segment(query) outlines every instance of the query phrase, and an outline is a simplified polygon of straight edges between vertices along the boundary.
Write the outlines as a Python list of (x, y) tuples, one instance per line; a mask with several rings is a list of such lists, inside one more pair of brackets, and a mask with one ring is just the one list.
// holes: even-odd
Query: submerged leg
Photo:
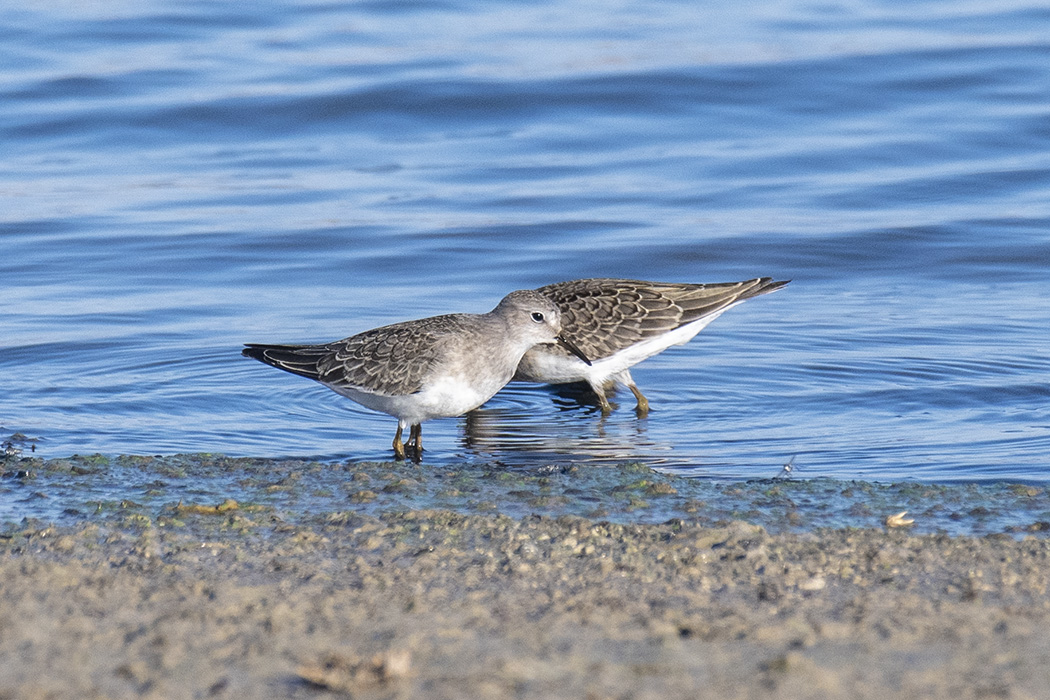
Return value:
[(630, 374), (629, 370), (625, 370), (619, 374), (619, 380), (623, 382), (631, 391), (637, 400), (636, 413), (639, 418), (643, 418), (649, 413), (649, 403), (647, 399), (637, 386)]
[(404, 460), (406, 456), (405, 449), (402, 439), (403, 426), (399, 422), (396, 434), (393, 443), (393, 448), (396, 460)]
[(649, 404), (647, 399), (638, 388), (636, 384), (632, 383), (628, 385), (628, 386), (636, 398), (637, 399), (636, 412), (639, 418), (646, 417), (649, 411)]
[(594, 392), (598, 398), (602, 415), (606, 416), (610, 415), (612, 411), (612, 407), (607, 398), (604, 387), (599, 384), (588, 382)]
[(411, 426), (410, 431), (409, 446), (413, 449), (414, 455), (414, 461), (419, 462), (421, 459), (423, 449), (421, 443), (421, 424), (416, 424)]

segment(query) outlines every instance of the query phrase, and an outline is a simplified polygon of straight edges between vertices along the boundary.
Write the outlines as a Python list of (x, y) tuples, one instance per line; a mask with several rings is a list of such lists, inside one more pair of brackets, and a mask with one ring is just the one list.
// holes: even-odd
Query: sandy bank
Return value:
[(368, 515), (342, 510), (291, 524), (270, 513), (217, 509), (215, 513), (184, 511), (57, 528), (31, 524), (6, 532), (0, 542), (0, 698), (259, 698), (263, 697), (452, 698), (1040, 698), (1050, 693), (1050, 543), (1035, 537), (911, 535), (899, 530), (843, 529), (774, 534), (741, 521), (713, 528), (680, 521), (630, 525), (574, 516), (517, 518), (427, 510)]

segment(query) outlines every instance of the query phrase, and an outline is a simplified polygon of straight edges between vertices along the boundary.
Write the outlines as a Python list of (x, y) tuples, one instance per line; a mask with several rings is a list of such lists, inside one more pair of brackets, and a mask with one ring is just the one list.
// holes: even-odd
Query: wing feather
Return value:
[[(636, 280), (599, 278), (576, 280), (551, 284), (537, 290), (556, 303), (563, 313), (563, 333), (591, 359), (602, 359), (640, 342), (658, 336), (715, 313), (741, 301), (777, 290), (788, 282), (775, 282), (770, 278), (758, 278), (737, 283), (693, 284), (659, 283)], [(564, 352), (554, 347), (543, 349), (547, 352)]]
[(248, 345), (241, 353), (283, 370), (319, 381), (335, 389), (346, 388), (390, 396), (407, 395), (419, 392), (432, 366), (442, 355), (448, 331), (461, 323), (456, 314), (397, 324), (370, 330), (342, 340), (316, 345)]

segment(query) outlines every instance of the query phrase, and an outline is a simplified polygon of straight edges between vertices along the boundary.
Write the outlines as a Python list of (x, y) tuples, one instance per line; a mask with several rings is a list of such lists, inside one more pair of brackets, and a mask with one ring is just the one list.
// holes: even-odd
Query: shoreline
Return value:
[(1040, 538), (920, 536), (874, 530), (833, 530), (803, 534), (773, 534), (743, 521), (716, 528), (677, 524), (621, 525), (567, 516), (548, 518), (414, 511), (374, 517), (336, 514), (317, 524), (264, 523), (244, 513), (184, 514), (186, 529), (140, 522), (25, 531), (0, 540), (0, 659), (0, 698), (103, 697), (434, 697), (438, 698), (717, 697), (905, 698), (1039, 697), (1050, 681), (1050, 542)]
[[(475, 512), (398, 506), (419, 492), (402, 481), (415, 466), (382, 464), (370, 478), (354, 480), (355, 464), (337, 477), (354, 488), (340, 492), (341, 509), (294, 509), (217, 501), (111, 507), (61, 526), (29, 519), (0, 534), (0, 698), (178, 698), (223, 697), (488, 698), (915, 698), (1042, 698), (1050, 680), (1050, 541), (1039, 535), (992, 533), (981, 537), (916, 534), (907, 528), (845, 527), (776, 532), (738, 518), (712, 525), (693, 515), (660, 522), (617, 522), (606, 516), (486, 513), (485, 492), (475, 493)], [(158, 477), (200, 479), (211, 465), (227, 471), (232, 463), (213, 456), (180, 477), (171, 458), (143, 461), (163, 499)], [(288, 495), (279, 482), (308, 483), (309, 464), (271, 462), (264, 492)], [(555, 500), (551, 484), (489, 475), (504, 495), (534, 487)], [(246, 462), (232, 476), (242, 482), (254, 478)], [(113, 478), (108, 464), (86, 478)], [(798, 502), (815, 494), (802, 489), (790, 492)], [(367, 485), (376, 498), (355, 498)], [(33, 488), (52, 483), (39, 474)]]
[(541, 463), (531, 468), (509, 467), (493, 462), (430, 465), (407, 462), (325, 462), (297, 459), (234, 458), (216, 454), (77, 456), (62, 459), (0, 458), (0, 533), (17, 529), (22, 521), (72, 525), (131, 517), (153, 519), (163, 517), (182, 503), (212, 507), (232, 499), (242, 507), (294, 522), (344, 510), (374, 516), (388, 511), (443, 510), (467, 514), (498, 513), (516, 518), (565, 515), (628, 524), (657, 524), (673, 520), (715, 528), (739, 519), (759, 525), (771, 533), (816, 531), (825, 528), (884, 528), (890, 517), (904, 512), (911, 534), (1050, 536), (1050, 485), (1003, 481), (974, 483), (880, 482), (805, 477), (746, 479), (689, 478), (655, 471), (644, 464), (593, 465), (570, 463)]

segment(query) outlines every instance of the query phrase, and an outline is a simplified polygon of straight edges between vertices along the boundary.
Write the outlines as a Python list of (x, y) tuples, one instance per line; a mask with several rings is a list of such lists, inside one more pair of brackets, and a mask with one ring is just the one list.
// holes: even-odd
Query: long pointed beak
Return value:
[(568, 350), (574, 355), (580, 359), (590, 367), (592, 363), (576, 345), (560, 334), (556, 339), (558, 344), (559, 344)]

